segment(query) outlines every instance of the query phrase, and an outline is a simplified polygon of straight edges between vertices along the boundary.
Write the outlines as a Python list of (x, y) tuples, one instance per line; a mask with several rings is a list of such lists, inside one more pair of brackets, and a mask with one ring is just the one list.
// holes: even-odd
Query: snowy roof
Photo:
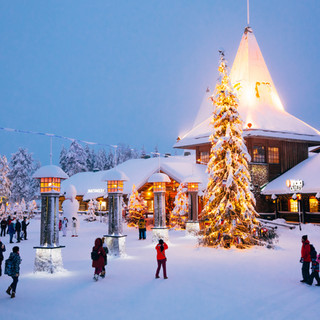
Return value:
[(167, 177), (169, 176), (163, 173), (154, 173), (148, 180), (148, 182), (152, 183), (157, 182), (169, 182), (171, 181), (169, 177)]
[(283, 174), (266, 185), (262, 190), (262, 194), (268, 195), (275, 194), (290, 194), (295, 193), (289, 189), (286, 185), (286, 180), (303, 180), (303, 189), (298, 193), (315, 193), (320, 192), (320, 154), (314, 154), (309, 154), (309, 158), (303, 161)]
[(52, 177), (53, 178), (57, 178), (66, 179), (70, 177), (59, 167), (55, 165), (47, 165), (41, 167), (37, 170), (35, 172), (32, 177), (36, 179)]
[(129, 179), (124, 173), (116, 168), (116, 169), (109, 170), (103, 175), (102, 180), (103, 181), (128, 181)]
[[(256, 136), (285, 139), (309, 141), (313, 143), (320, 143), (320, 131), (319, 131), (285, 111), (275, 87), (255, 37), (250, 27), (247, 27), (243, 35), (230, 74), (231, 82), (237, 93), (239, 101), (239, 113), (244, 123), (244, 136)], [(188, 147), (209, 142), (209, 137), (212, 132), (212, 125), (210, 125), (210, 120), (213, 110), (213, 106), (210, 102), (208, 92), (206, 92), (193, 128), (173, 146), (179, 148)]]
[[(172, 156), (174, 157), (160, 158), (160, 170), (171, 178), (180, 183), (187, 177), (191, 175), (195, 175), (200, 178), (201, 185), (205, 188), (207, 184), (208, 178), (205, 165), (195, 163), (194, 156)], [(118, 170), (120, 170), (128, 177), (128, 181), (124, 181), (124, 194), (130, 194), (134, 183), (137, 189), (139, 189), (146, 183), (150, 177), (159, 170), (159, 158), (150, 158), (148, 159), (135, 159), (129, 160), (117, 166)], [(84, 200), (92, 199), (106, 195), (106, 182), (103, 182), (102, 179), (108, 171), (101, 171), (97, 172), (82, 172), (74, 175), (62, 182), (62, 191), (67, 185), (71, 184), (75, 186), (77, 191), (77, 195), (83, 196)]]

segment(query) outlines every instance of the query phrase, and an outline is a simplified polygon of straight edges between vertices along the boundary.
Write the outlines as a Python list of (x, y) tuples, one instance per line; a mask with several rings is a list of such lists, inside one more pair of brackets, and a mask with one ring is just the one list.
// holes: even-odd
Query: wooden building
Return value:
[[(251, 157), (250, 167), (253, 189), (256, 197), (258, 213), (270, 210), (270, 205), (260, 193), (260, 188), (267, 183), (308, 158), (308, 147), (320, 145), (320, 132), (285, 111), (277, 92), (251, 27), (247, 27), (244, 32), (230, 74), (230, 78), (239, 98), (239, 113), (244, 123), (244, 137), (248, 151)], [(197, 163), (208, 163), (211, 145), (209, 138), (212, 132), (212, 126), (210, 122), (214, 106), (209, 98), (213, 93), (207, 90), (193, 127), (185, 136), (179, 137), (174, 147), (178, 148), (195, 150)]]

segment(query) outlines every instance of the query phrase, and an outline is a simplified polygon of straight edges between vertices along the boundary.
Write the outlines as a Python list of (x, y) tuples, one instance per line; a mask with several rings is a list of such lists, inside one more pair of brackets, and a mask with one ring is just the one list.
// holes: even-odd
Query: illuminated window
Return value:
[(108, 181), (108, 193), (122, 193), (123, 191), (123, 181), (116, 180), (114, 181)]
[(54, 178), (48, 177), (50, 178), (41, 178), (40, 183), (40, 191), (41, 193), (50, 192), (60, 192), (60, 178)]
[(198, 188), (199, 190), (198, 186), (199, 184), (195, 182), (193, 183), (188, 183), (188, 192), (198, 192)]
[(269, 147), (268, 150), (268, 163), (273, 164), (279, 164), (279, 148), (275, 147)]
[(319, 212), (318, 208), (319, 202), (317, 199), (312, 197), (313, 198), (309, 198), (309, 202), (310, 212)]
[(207, 151), (204, 151), (200, 152), (200, 162), (203, 163), (208, 163), (209, 161), (209, 152)]
[(293, 199), (290, 199), (289, 206), (290, 204), (289, 208), (290, 212), (298, 212), (298, 201)]
[(166, 186), (165, 182), (155, 182), (153, 187), (153, 191), (156, 192), (165, 192), (166, 190)]
[(253, 162), (260, 163), (265, 163), (265, 147), (263, 146), (253, 146)]

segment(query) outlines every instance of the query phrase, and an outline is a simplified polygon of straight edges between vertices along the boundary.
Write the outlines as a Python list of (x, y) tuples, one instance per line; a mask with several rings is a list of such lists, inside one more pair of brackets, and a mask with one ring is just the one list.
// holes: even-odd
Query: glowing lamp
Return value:
[(193, 175), (188, 177), (183, 180), (183, 183), (187, 184), (187, 191), (190, 192), (198, 192), (199, 190), (199, 184), (201, 180), (200, 178)]
[(40, 192), (41, 194), (46, 193), (60, 193), (61, 185), (61, 181), (68, 178), (68, 176), (60, 167), (53, 165), (48, 165), (40, 168), (33, 174), (33, 178), (35, 179), (39, 179), (40, 181)]
[(289, 189), (291, 185), (291, 180), (287, 179), (286, 181), (286, 185)]
[(166, 190), (166, 183), (171, 181), (169, 177), (166, 174), (162, 173), (154, 173), (148, 180), (148, 182), (153, 183), (153, 192), (165, 192)]
[(297, 194), (296, 197), (297, 195), (297, 200), (301, 200), (301, 194)]
[(111, 193), (123, 193), (123, 182), (128, 180), (128, 178), (123, 172), (116, 169), (112, 170), (110, 170), (104, 175), (102, 180), (105, 181), (107, 181), (107, 190), (108, 194)]

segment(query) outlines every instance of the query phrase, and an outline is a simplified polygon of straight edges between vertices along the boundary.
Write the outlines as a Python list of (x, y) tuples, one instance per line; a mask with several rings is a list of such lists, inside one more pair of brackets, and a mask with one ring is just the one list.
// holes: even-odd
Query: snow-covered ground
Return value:
[[(156, 259), (156, 252), (151, 241), (151, 231), (147, 231), (147, 240), (138, 240), (138, 230), (125, 228), (127, 253), (127, 258), (108, 258), (107, 277), (95, 283), (92, 278), (93, 272), (91, 266), (90, 253), (95, 238), (106, 234), (107, 226), (99, 222), (81, 222), (79, 238), (72, 238), (70, 232), (67, 238), (60, 237), (60, 243), (67, 246), (62, 250), (66, 273), (50, 275), (33, 274), (33, 265), (35, 254), (34, 246), (39, 245), (39, 230), (40, 220), (33, 219), (29, 226), (29, 240), (20, 243), (20, 253), (22, 258), (21, 271), (16, 298), (12, 300), (5, 292), (12, 279), (5, 275), (0, 278), (0, 319), (67, 319), (71, 320), (100, 318), (105, 319), (266, 319), (317, 319), (319, 314), (320, 288), (301, 284), (300, 241), (302, 234), (308, 234), (316, 249), (320, 250), (320, 227), (312, 225), (304, 225), (302, 231), (279, 228), (279, 242), (274, 250), (260, 247), (247, 250), (227, 250), (198, 247), (195, 238), (186, 237), (182, 231), (170, 231), (167, 268), (169, 280), (155, 279)], [(7, 246), (6, 259), (14, 244), (9, 244), (8, 236), (2, 239)]]

